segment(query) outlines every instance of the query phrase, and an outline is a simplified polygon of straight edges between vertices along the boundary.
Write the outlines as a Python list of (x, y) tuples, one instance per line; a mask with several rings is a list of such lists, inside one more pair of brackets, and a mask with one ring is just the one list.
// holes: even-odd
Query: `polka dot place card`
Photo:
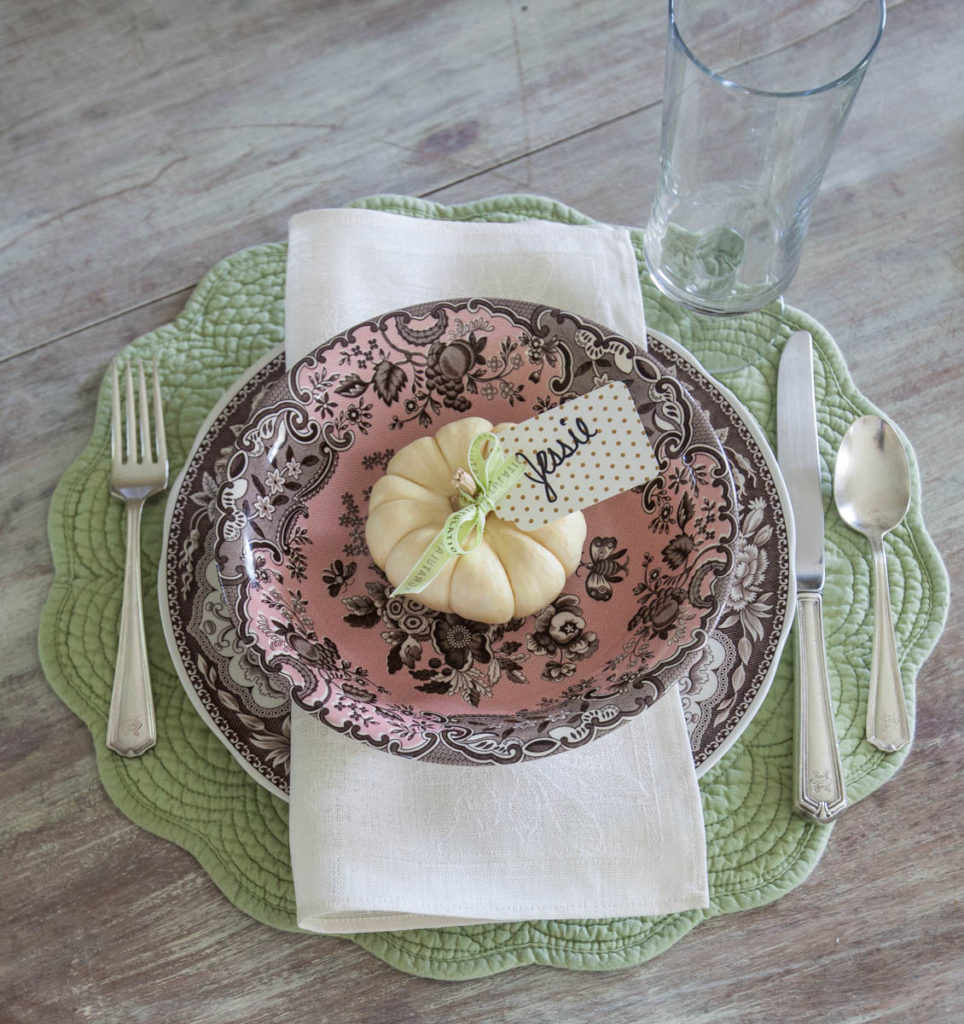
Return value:
[(652, 448), (626, 383), (616, 380), (499, 432), (504, 451), (513, 452), (526, 464), (526, 472), (498, 503), (497, 514), (527, 531), (535, 530), (571, 512), (582, 510), (646, 482), (659, 474)]

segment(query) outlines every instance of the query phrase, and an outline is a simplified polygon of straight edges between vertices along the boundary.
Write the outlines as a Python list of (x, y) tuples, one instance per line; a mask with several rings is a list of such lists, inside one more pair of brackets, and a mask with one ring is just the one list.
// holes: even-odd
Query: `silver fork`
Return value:
[(126, 503), (126, 559), (117, 656), (106, 741), (109, 748), (126, 757), (138, 757), (156, 743), (156, 729), (144, 627), (141, 585), (140, 523), (143, 504), (150, 496), (163, 490), (167, 485), (168, 465), (162, 407), (156, 360), (153, 365), (153, 438), (144, 366), (138, 362), (138, 397), (135, 405), (134, 382), (130, 363), (126, 368), (125, 413), (122, 417), (117, 361), (112, 364), (111, 493)]

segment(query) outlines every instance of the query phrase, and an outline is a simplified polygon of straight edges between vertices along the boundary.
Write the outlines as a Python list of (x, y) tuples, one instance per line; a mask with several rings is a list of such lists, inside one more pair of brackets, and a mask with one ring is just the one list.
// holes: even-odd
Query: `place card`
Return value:
[(514, 453), (526, 464), (526, 471), (497, 504), (495, 513), (526, 531), (533, 531), (569, 513), (587, 508), (656, 477), (659, 470), (652, 448), (627, 384), (616, 380), (499, 432), (500, 441), (505, 451)]

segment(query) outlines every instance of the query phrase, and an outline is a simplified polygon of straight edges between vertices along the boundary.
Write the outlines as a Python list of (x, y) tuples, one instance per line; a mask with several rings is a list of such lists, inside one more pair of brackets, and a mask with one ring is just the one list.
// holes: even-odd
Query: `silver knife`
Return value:
[(814, 390), (812, 340), (808, 331), (798, 331), (789, 336), (780, 359), (777, 390), (777, 435), (778, 461), (789, 492), (795, 526), (794, 568), (797, 584), (796, 624), (795, 808), (799, 813), (819, 823), (830, 823), (846, 806), (844, 780), (835, 731), (826, 661), (821, 597), (824, 581), (824, 518)]

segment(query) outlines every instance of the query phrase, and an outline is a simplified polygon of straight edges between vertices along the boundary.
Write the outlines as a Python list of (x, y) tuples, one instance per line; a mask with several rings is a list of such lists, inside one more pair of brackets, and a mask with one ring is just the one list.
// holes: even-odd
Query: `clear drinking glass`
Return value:
[(813, 201), (844, 122), (883, 31), (885, 0), (669, 0), (669, 28), (663, 101), (660, 182), (645, 234), (645, 255), (654, 280), (663, 292), (693, 311), (714, 316), (755, 311), (781, 295), (795, 275)]

